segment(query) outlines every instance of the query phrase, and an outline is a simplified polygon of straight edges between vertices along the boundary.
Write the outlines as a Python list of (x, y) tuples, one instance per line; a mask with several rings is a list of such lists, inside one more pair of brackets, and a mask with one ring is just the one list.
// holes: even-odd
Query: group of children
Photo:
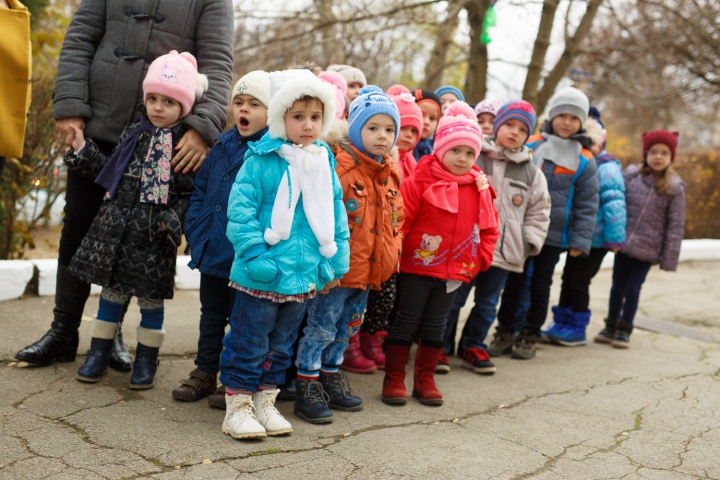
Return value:
[[(200, 334), (195, 368), (171, 395), (181, 402), (208, 398), (209, 404), (226, 410), (221, 430), (238, 440), (288, 434), (293, 428), (274, 406), (283, 391), (295, 397), (294, 415), (313, 424), (332, 422), (332, 409), (355, 412), (364, 406), (341, 369), (362, 373), (385, 369), (381, 400), (390, 405), (406, 404), (405, 375), (412, 344), (417, 341), (412, 395), (425, 405), (441, 405), (444, 399), (434, 380), (435, 372), (447, 373), (459, 314), (474, 285), (475, 303), (457, 348), (463, 367), (488, 375), (496, 370), (489, 357), (510, 353), (518, 359), (531, 359), (541, 338), (564, 345), (583, 345), (590, 316), (588, 287), (608, 250), (616, 253), (608, 318), (596, 341), (627, 348), (641, 286), (652, 264), (674, 271), (684, 228), (684, 186), (672, 169), (678, 133), (657, 130), (643, 135), (643, 162), (622, 172), (619, 162), (604, 151), (605, 133), (598, 113), (579, 89), (565, 88), (550, 100), (549, 117), (535, 136), (536, 116), (532, 105), (519, 99), (504, 104), (487, 98), (471, 109), (457, 88), (445, 85), (435, 92), (396, 85), (385, 91), (368, 84), (360, 69), (336, 64), (317, 76), (308, 69), (248, 73), (235, 84), (230, 101), (234, 127), (220, 135), (197, 175), (174, 172), (171, 159), (184, 128), (182, 121), (208, 86), (192, 55), (173, 51), (153, 61), (143, 85), (145, 112), (139, 124), (130, 125), (109, 159), (78, 129), (64, 163), (108, 189), (107, 198), (70, 267), (77, 277), (103, 286), (97, 318), (93, 321), (91, 348), (76, 378), (95, 383), (104, 375), (118, 322), (129, 295), (138, 297), (141, 317), (130, 388), (152, 388), (163, 337), (163, 299), (172, 298), (176, 253), (184, 232), (191, 254), (190, 267), (200, 270)], [(553, 307), (553, 323), (544, 331), (553, 273), (562, 252), (568, 252), (559, 306)], [(499, 303), (498, 325), (490, 346), (485, 342)], [(285, 372), (294, 364), (298, 373), (293, 385), (287, 385)]]

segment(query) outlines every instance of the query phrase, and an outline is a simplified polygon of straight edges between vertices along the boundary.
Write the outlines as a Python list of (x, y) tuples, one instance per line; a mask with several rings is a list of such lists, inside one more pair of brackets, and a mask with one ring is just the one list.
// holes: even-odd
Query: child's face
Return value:
[(672, 161), (671, 149), (665, 144), (657, 143), (659, 144), (652, 145), (648, 151), (646, 157), (646, 163), (654, 173), (659, 174), (669, 167)]
[(528, 137), (528, 131), (526, 125), (522, 122), (516, 119), (510, 119), (499, 127), (496, 139), (496, 145), (509, 149), (516, 149), (522, 146), (526, 141)]
[(288, 139), (291, 143), (307, 146), (319, 139), (322, 128), (323, 116), (323, 104), (317, 99), (301, 100), (295, 102), (287, 112), (285, 116), (285, 126)]
[(482, 113), (477, 117), (478, 123), (481, 128), (482, 133), (485, 135), (493, 135), (493, 127), (495, 119), (495, 116), (489, 113)]
[(442, 112), (444, 114), (446, 109), (450, 104), (456, 102), (454, 101), (458, 101), (458, 97), (455, 94), (447, 92), (449, 93), (445, 93), (439, 97), (441, 102)]
[(351, 102), (357, 98), (359, 94), (359, 90), (362, 88), (362, 84), (358, 82), (350, 82), (352, 83), (348, 83), (347, 93), (346, 95), (350, 101)]
[(475, 152), (471, 147), (462, 145), (451, 148), (445, 153), (442, 160), (443, 165), (453, 174), (459, 176), (468, 172), (474, 163), (475, 159)]
[(156, 128), (167, 128), (178, 123), (182, 114), (182, 107), (178, 101), (164, 95), (153, 93), (148, 93), (145, 103), (146, 112), (149, 120)]
[(393, 119), (389, 116), (385, 114), (376, 114), (369, 118), (361, 130), (361, 138), (363, 146), (366, 152), (373, 155), (380, 156), (384, 155), (392, 148), (395, 136), (395, 125)]
[(419, 132), (415, 127), (411, 126), (405, 126), (401, 127), (397, 142), (398, 150), (405, 152), (412, 150), (416, 144), (418, 139)]
[(423, 114), (423, 129), (421, 133), (421, 138), (426, 139), (432, 136), (435, 132), (439, 121), (437, 108), (434, 103), (426, 101), (418, 104)]
[(258, 100), (254, 96), (245, 95), (237, 95), (233, 100), (233, 116), (236, 127), (240, 135), (245, 137), (253, 135), (267, 126), (267, 108)]
[(572, 114), (564, 113), (556, 116), (552, 119), (552, 125), (554, 133), (558, 136), (565, 139), (569, 138), (576, 134), (581, 129), (581, 120)]

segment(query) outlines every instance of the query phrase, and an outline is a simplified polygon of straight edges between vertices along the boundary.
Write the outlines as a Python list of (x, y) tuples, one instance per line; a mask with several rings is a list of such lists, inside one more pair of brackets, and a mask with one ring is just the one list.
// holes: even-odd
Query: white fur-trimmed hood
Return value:
[(270, 73), (271, 98), (268, 110), (268, 119), (269, 133), (273, 137), (288, 141), (285, 126), (285, 114), (294, 102), (300, 98), (307, 96), (318, 98), (323, 103), (323, 119), (320, 137), (324, 137), (329, 133), (335, 119), (335, 95), (332, 86), (322, 81), (308, 70), (302, 69), (296, 69)]

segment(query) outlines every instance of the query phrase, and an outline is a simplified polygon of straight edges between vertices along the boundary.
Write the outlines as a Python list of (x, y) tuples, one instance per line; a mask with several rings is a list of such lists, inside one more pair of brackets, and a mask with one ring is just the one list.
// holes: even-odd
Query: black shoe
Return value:
[(277, 397), (279, 399), (286, 400), (290, 400), (294, 401), (297, 397), (297, 391), (295, 381), (294, 379), (287, 381), (284, 385), (279, 386), (280, 392)]
[(615, 337), (617, 323), (617, 319), (605, 318), (605, 328), (598, 333), (594, 338), (594, 342), (599, 343), (608, 344), (612, 343)]
[(354, 395), (347, 376), (341, 372), (330, 374), (326, 374), (321, 371), (319, 379), (324, 391), (328, 394), (329, 398), (327, 405), (332, 409), (344, 411), (358, 411), (362, 409), (363, 401), (360, 397)]
[(630, 335), (633, 329), (632, 324), (618, 322), (617, 329), (614, 338), (611, 345), (615, 348), (625, 349), (629, 348)]
[(123, 372), (130, 372), (132, 369), (132, 357), (124, 345), (122, 333), (122, 327), (121, 324), (114, 340), (109, 360), (109, 367), (115, 370)]
[(154, 379), (159, 363), (158, 357), (159, 347), (151, 347), (138, 343), (137, 346), (135, 359), (133, 365), (129, 388), (134, 389), (149, 389), (154, 387)]
[(107, 371), (109, 354), (112, 347), (112, 339), (91, 338), (91, 347), (87, 354), (87, 358), (76, 374), (76, 379), (83, 382), (93, 383), (97, 383)]
[(328, 395), (324, 391), (322, 385), (319, 381), (308, 381), (296, 379), (297, 397), (295, 401), (294, 410), (295, 415), (309, 423), (316, 424), (330, 423), (333, 419), (331, 410), (328, 408), (327, 403), (329, 399)]
[(528, 332), (522, 332), (516, 339), (513, 345), (511, 357), (516, 359), (527, 360), (532, 359), (536, 353), (536, 345), (540, 340), (540, 335)]
[(57, 362), (75, 362), (78, 344), (78, 332), (85, 303), (90, 293), (90, 284), (84, 282), (71, 274), (66, 267), (58, 265), (56, 280), (57, 284), (55, 297), (54, 320), (51, 325), (51, 329), (38, 341), (18, 352), (15, 357), (19, 360), (37, 366), (46, 366)]
[(496, 367), (489, 357), (488, 353), (484, 350), (477, 348), (468, 348), (462, 353), (463, 361), (461, 366), (480, 374), (491, 375), (496, 372)]

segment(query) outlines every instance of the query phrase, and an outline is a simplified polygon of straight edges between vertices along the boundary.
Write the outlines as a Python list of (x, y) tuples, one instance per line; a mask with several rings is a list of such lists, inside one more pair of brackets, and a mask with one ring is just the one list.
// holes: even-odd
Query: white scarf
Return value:
[(332, 174), (326, 149), (312, 144), (307, 146), (283, 144), (279, 154), (288, 162), (288, 168), (281, 180), (273, 206), (270, 228), (266, 229), (264, 239), (271, 246), (289, 238), (296, 208), (301, 192), (303, 195), (303, 209), (311, 229), (320, 245), (319, 251), (324, 258), (332, 258), (338, 250), (334, 240), (335, 234), (335, 225)]

